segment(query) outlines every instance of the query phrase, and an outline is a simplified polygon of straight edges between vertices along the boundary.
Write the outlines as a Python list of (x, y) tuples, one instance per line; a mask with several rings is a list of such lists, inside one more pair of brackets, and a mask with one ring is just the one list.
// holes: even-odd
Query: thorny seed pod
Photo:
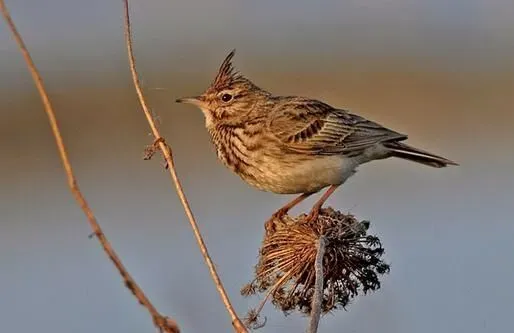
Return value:
[[(323, 314), (338, 308), (345, 308), (358, 293), (378, 290), (380, 286), (379, 276), (389, 272), (389, 266), (381, 260), (384, 250), (378, 238), (367, 234), (370, 222), (364, 221), (360, 222), (352, 215), (347, 215), (329, 208), (323, 208), (315, 222), (304, 223), (305, 214), (293, 218), (287, 215), (280, 221), (275, 221), (275, 230), (266, 234), (263, 241), (258, 262), (255, 268), (255, 279), (249, 284), (242, 288), (241, 293), (246, 296), (264, 292), (270, 296), (273, 304), (287, 314), (296, 310), (308, 315), (311, 311), (311, 301), (314, 293), (315, 271), (314, 266), (319, 236), (325, 236), (326, 244), (323, 262), (324, 274), (324, 284), (322, 308)], [(254, 312), (252, 317), (257, 318)]]

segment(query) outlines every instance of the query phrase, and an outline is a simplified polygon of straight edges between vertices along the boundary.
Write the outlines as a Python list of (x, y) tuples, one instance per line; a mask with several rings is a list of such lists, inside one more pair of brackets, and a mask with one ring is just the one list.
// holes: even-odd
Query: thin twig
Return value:
[(43, 103), (57, 146), (67, 177), (69, 187), (77, 202), (80, 206), (85, 214), (93, 231), (93, 235), (96, 235), (105, 252), (119, 271), (127, 287), (150, 313), (156, 326), (161, 332), (172, 333), (179, 333), (180, 331), (176, 322), (170, 318), (161, 315), (146, 296), (142, 290), (128, 272), (103, 232), (85, 198), (81, 192), (73, 172), (65, 146), (60, 131), (54, 111), (40, 75), (21, 36), (16, 27), (3, 0), (0, 0), (0, 10), (18, 45), (24, 58)]
[(311, 312), (311, 318), (307, 332), (308, 333), (315, 333), (317, 332), (321, 314), (322, 303), (323, 299), (323, 285), (324, 283), (323, 260), (325, 252), (325, 238), (323, 235), (319, 238), (316, 257), (315, 264), (315, 289), (312, 301)]
[(245, 327), (233, 308), (205, 244), (196, 221), (193, 214), (178, 177), (175, 167), (170, 146), (163, 139), (153, 118), (152, 113), (148, 107), (141, 88), (138, 75), (135, 64), (135, 60), (133, 52), (129, 8), (128, 0), (123, 0), (124, 5), (125, 31), (125, 38), (128, 55), (129, 64), (136, 92), (143, 111), (146, 117), (152, 132), (155, 138), (155, 143), (161, 151), (167, 163), (168, 169), (175, 186), (177, 192), (193, 231), (203, 257), (209, 269), (212, 278), (227, 310), (231, 318), (234, 330), (239, 333), (246, 333), (247, 331)]

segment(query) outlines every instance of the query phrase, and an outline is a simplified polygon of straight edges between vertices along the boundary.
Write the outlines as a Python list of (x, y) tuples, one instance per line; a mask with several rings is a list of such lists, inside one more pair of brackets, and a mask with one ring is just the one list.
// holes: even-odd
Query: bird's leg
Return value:
[(315, 221), (318, 217), (321, 209), (323, 205), (326, 201), (334, 192), (339, 186), (340, 185), (331, 185), (323, 195), (314, 205), (309, 214), (305, 219), (304, 222), (310, 222)]
[(278, 210), (273, 214), (273, 217), (278, 218), (280, 218), (287, 214), (291, 209), (303, 201), (314, 193), (315, 192), (307, 192), (309, 193), (304, 193), (300, 195), (293, 200), (288, 203)]
[(281, 220), (283, 216), (284, 216), (294, 207), (303, 201), (310, 196), (316, 192), (309, 192), (307, 193), (303, 193), (276, 211), (272, 216), (265, 224), (265, 228), (267, 233), (274, 231), (275, 229), (275, 222)]

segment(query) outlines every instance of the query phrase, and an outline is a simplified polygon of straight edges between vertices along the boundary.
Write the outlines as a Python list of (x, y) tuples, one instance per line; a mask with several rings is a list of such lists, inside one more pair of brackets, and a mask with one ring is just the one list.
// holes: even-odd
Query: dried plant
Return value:
[[(331, 208), (323, 208), (318, 219), (312, 222), (305, 222), (305, 214), (295, 217), (287, 215), (279, 221), (274, 221), (275, 229), (267, 232), (264, 238), (255, 270), (255, 280), (242, 288), (241, 293), (245, 296), (261, 293), (267, 293), (264, 302), (270, 297), (272, 303), (286, 314), (296, 310), (305, 314), (311, 314), (313, 298), (315, 291), (315, 262), (320, 239), (324, 239), (323, 272), (323, 284), (321, 310), (324, 314), (335, 309), (344, 308), (361, 292), (365, 294), (369, 291), (374, 291), (380, 288), (379, 276), (389, 272), (389, 265), (381, 260), (384, 250), (379, 239), (367, 233), (370, 224), (366, 221), (359, 221), (352, 215), (342, 213)], [(261, 304), (251, 318), (255, 323), (263, 304)], [(252, 324), (250, 319), (247, 324)]]

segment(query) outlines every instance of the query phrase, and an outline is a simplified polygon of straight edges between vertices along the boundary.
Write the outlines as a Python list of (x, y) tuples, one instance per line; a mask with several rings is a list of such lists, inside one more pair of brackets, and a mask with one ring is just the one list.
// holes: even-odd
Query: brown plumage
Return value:
[(234, 69), (232, 64), (233, 50), (222, 63), (214, 80), (206, 91), (199, 96), (178, 99), (177, 102), (194, 104), (202, 110), (205, 116), (207, 129), (210, 134), (220, 160), (228, 167), (248, 183), (262, 190), (286, 194), (302, 193), (303, 194), (279, 210), (276, 214), (285, 214), (291, 208), (313, 193), (326, 187), (330, 187), (311, 211), (310, 218), (315, 218), (324, 202), (336, 188), (352, 176), (359, 165), (374, 160), (396, 157), (438, 168), (457, 164), (450, 160), (407, 145), (402, 142), (407, 139), (407, 135), (396, 132), (374, 122), (342, 109), (338, 109), (315, 99), (295, 96), (276, 96), (258, 87)]

